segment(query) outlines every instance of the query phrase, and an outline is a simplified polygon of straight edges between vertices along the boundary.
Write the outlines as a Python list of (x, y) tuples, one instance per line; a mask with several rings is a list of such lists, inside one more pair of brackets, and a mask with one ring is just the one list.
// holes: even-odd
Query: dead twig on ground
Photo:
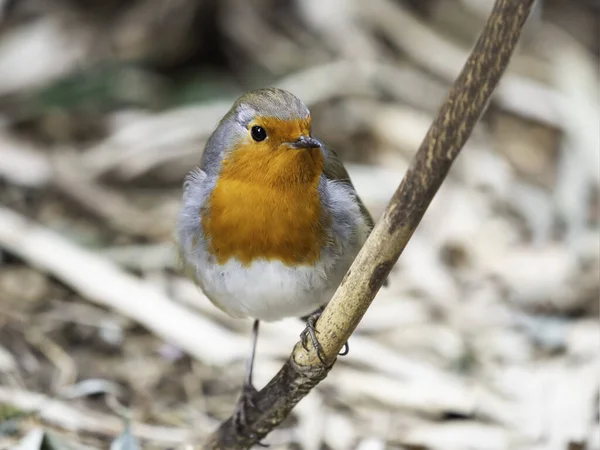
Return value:
[(8, 209), (0, 207), (0, 247), (16, 255), (32, 265), (50, 273), (81, 294), (84, 298), (115, 310), (141, 324), (162, 338), (208, 364), (225, 364), (242, 357), (244, 346), (241, 338), (175, 302), (148, 283), (122, 270), (108, 260), (74, 244), (45, 228), (35, 224)]
[[(65, 402), (47, 397), (41, 394), (24, 390), (0, 387), (0, 403), (10, 405), (28, 413), (33, 412), (37, 414), (42, 421), (66, 430), (79, 431), (116, 437), (122, 430), (123, 426), (123, 419), (110, 415), (96, 412), (86, 408), (75, 407)], [(131, 427), (134, 435), (142, 439), (169, 444), (181, 444), (187, 442), (192, 438), (193, 432), (188, 429), (165, 427), (134, 422)]]

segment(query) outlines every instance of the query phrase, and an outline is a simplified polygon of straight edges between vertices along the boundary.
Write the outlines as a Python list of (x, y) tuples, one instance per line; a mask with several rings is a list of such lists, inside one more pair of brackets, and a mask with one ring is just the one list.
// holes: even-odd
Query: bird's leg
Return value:
[[(300, 335), (303, 347), (308, 352), (307, 341), (310, 337), (311, 342), (317, 353), (319, 360), (326, 365), (321, 344), (319, 343), (316, 335), (317, 331), (315, 327), (317, 321), (321, 315), (325, 307), (322, 306), (310, 315), (300, 318), (306, 322), (306, 327)], [(348, 354), (349, 350), (349, 346), (347, 342), (344, 345), (344, 350), (338, 355), (343, 356)]]
[[(234, 423), (238, 429), (242, 428), (246, 428), (248, 424), (246, 412), (248, 407), (253, 408), (255, 407), (254, 399), (258, 392), (252, 383), (254, 362), (256, 351), (259, 328), (259, 320), (255, 320), (253, 324), (252, 333), (252, 344), (250, 358), (247, 360), (246, 371), (241, 394), (236, 404), (233, 417)], [(267, 445), (259, 443), (257, 444), (264, 447), (268, 447)], [(254, 436), (248, 436), (252, 438)]]
[(252, 378), (253, 380), (253, 369), (256, 351), (259, 331), (259, 321), (258, 319), (254, 321), (252, 331), (252, 341), (250, 357), (247, 361), (246, 366), (246, 372), (243, 387), (245, 391), (257, 392), (253, 385)]
[(247, 406), (253, 407), (254, 403), (253, 399), (257, 391), (252, 382), (253, 376), (253, 369), (259, 329), (259, 320), (255, 320), (252, 329), (252, 342), (250, 356), (247, 360), (245, 375), (242, 387), (242, 391), (236, 406), (235, 416), (245, 423), (245, 410)]

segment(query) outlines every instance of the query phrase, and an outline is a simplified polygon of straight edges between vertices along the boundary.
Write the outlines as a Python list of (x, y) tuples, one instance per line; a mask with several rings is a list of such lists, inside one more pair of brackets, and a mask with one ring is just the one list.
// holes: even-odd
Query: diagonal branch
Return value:
[(254, 407), (248, 409), (246, 429), (236, 429), (231, 418), (221, 424), (218, 430), (210, 436), (204, 445), (204, 449), (241, 449), (251, 447), (282, 422), (296, 404), (317, 384), (324, 379), (335, 361), (337, 355), (360, 321), (386, 277), (404, 249), (458, 154), (470, 135), (508, 64), (534, 0), (496, 0), (493, 10), (462, 71), (455, 82), (390, 203), (317, 323), (316, 328), (328, 365), (322, 366), (313, 348), (306, 352), (298, 342), (291, 356), (279, 372), (258, 394)]

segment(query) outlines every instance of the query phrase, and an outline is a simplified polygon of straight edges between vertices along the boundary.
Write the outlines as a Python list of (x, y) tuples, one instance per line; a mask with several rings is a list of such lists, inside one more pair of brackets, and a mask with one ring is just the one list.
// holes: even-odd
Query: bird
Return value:
[(358, 195), (342, 162), (334, 151), (312, 135), (312, 121), (309, 109), (297, 96), (283, 89), (269, 87), (249, 91), (240, 96), (222, 118), (207, 141), (199, 164), (184, 177), (181, 207), (177, 218), (176, 237), (180, 260), (184, 270), (213, 304), (232, 318), (253, 318), (251, 354), (247, 362), (243, 388), (234, 416), (243, 421), (245, 408), (257, 392), (251, 381), (260, 321), (270, 322), (289, 317), (299, 317), (307, 322), (301, 335), (304, 345), (309, 338), (322, 359), (314, 326), (324, 306), (328, 303), (374, 226), (373, 218)]

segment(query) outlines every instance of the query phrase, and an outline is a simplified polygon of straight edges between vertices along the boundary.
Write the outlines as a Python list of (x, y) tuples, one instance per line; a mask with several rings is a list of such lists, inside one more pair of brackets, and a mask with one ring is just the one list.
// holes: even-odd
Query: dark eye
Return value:
[(258, 142), (263, 141), (267, 136), (266, 132), (263, 127), (257, 126), (253, 126), (251, 129), (251, 135), (254, 140)]

